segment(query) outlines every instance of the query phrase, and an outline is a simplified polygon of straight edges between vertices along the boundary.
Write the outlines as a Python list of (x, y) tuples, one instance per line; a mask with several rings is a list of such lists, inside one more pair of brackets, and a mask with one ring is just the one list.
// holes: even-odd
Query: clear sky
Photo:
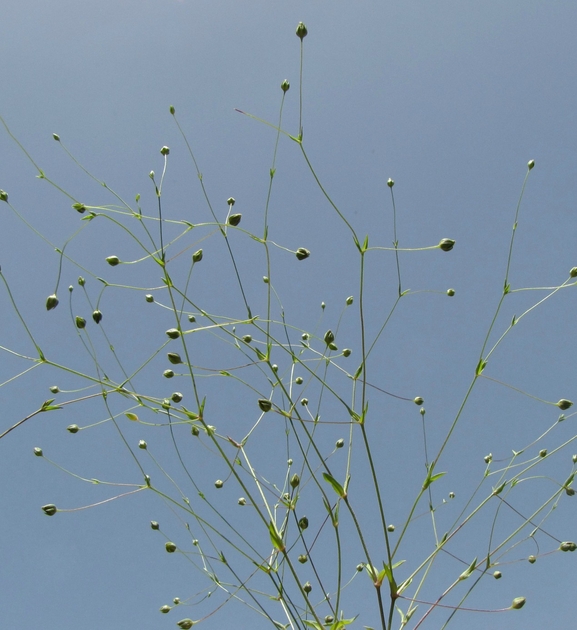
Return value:
[[(535, 160), (523, 201), (510, 276), (513, 288), (559, 286), (577, 263), (577, 60), (577, 5), (570, 1), (401, 1), (132, 0), (95, 2), (4, 0), (0, 44), (0, 116), (46, 174), (87, 205), (114, 203), (104, 190), (71, 164), (51, 135), (56, 132), (84, 166), (130, 202), (138, 192), (148, 213), (155, 207), (149, 171), (162, 172), (161, 146), (170, 146), (170, 167), (164, 183), (166, 217), (194, 222), (210, 221), (195, 172), (168, 109), (172, 104), (192, 145), (209, 192), (222, 218), (231, 195), (247, 230), (261, 230), (275, 131), (236, 112), (236, 108), (276, 122), (284, 78), (290, 81), (283, 118), (288, 133), (298, 134), (299, 21), (306, 22), (303, 125), (305, 146), (325, 188), (360, 235), (370, 234), (370, 245), (390, 247), (393, 237), (389, 177), (394, 179), (399, 247), (425, 247), (448, 237), (457, 241), (453, 252), (427, 251), (401, 255), (402, 286), (416, 294), (404, 297), (373, 358), (369, 380), (402, 397), (424, 396), (432, 450), (438, 448), (461, 403), (502, 290), (511, 228), (528, 161)], [(173, 628), (180, 618), (205, 615), (206, 603), (162, 616), (157, 610), (177, 596), (184, 600), (206, 587), (199, 572), (182, 558), (165, 554), (162, 535), (149, 529), (151, 518), (185, 544), (185, 527), (160, 501), (143, 493), (90, 510), (46, 518), (39, 506), (50, 503), (74, 508), (108, 498), (110, 490), (82, 483), (32, 455), (38, 445), (53, 460), (82, 477), (141, 483), (133, 465), (111, 427), (70, 435), (68, 424), (88, 425), (103, 419), (103, 408), (88, 404), (35, 417), (0, 441), (3, 509), (0, 518), (0, 627), (105, 630)], [(315, 184), (295, 142), (281, 138), (271, 215), (271, 239), (293, 250), (304, 246), (313, 252), (306, 262), (275, 249), (275, 285), (292, 324), (321, 334), (336, 325), (347, 295), (358, 297), (358, 261), (349, 234)], [(457, 495), (446, 509), (456, 516), (485, 470), (483, 454), (502, 458), (532, 442), (555, 421), (560, 411), (487, 379), (480, 380), (439, 469), (447, 472), (437, 498)], [(545, 401), (576, 398), (575, 290), (567, 288), (522, 320), (492, 358), (485, 374)], [(44, 299), (54, 291), (59, 261), (53, 250), (2, 205), (0, 217), (0, 265), (26, 321), (53, 359), (91, 369), (68, 316), (67, 289), (81, 273), (72, 265), (63, 265), (59, 309), (46, 314)], [(527, 596), (526, 608), (513, 614), (460, 616), (454, 628), (523, 630), (552, 623), (561, 629), (574, 626), (574, 555), (557, 554), (509, 565), (470, 605), (505, 608), (516, 595)], [(370, 396), (371, 439), (385, 483), (390, 519), (399, 521), (424, 476), (418, 407), (374, 392)], [(36, 171), (6, 132), (0, 129), (0, 185), (28, 221), (59, 248), (82, 223), (67, 199), (35, 177)], [(138, 296), (109, 293), (101, 308), (108, 318), (116, 296), (123, 308), (107, 325), (119, 351), (139, 365), (146, 360), (149, 340), (159, 348), (170, 319)], [(58, 371), (38, 370), (0, 388), (3, 431), (51, 397), (49, 386), (74, 389)], [(206, 249), (201, 291), (212, 309), (242, 317), (227, 253), (214, 237), (196, 246)], [(97, 224), (92, 242), (83, 235), (71, 243), (70, 252), (111, 283), (120, 281), (105, 256), (137, 257), (121, 231)], [(397, 278), (393, 252), (374, 252), (367, 273), (368, 328), (374, 335), (394, 302)], [(220, 397), (216, 385), (208, 404), (215, 425), (246, 433), (251, 399), (244, 390)], [(3, 287), (0, 291), (0, 346), (30, 356), (33, 351)], [(267, 624), (234, 603), (203, 622), (203, 628), (266, 628)], [(238, 241), (238, 254), (251, 300), (259, 306), (265, 265)], [(564, 498), (546, 526), (560, 540), (577, 540), (574, 499)], [(548, 293), (522, 292), (507, 301), (492, 338), (493, 344), (511, 321)], [(262, 470), (282, 469), (282, 433), (262, 436)], [(213, 479), (225, 474), (206, 450), (189, 454), (198, 470)], [(132, 426), (125, 429), (133, 445), (144, 438), (168, 458), (167, 439)], [(489, 520), (474, 528), (454, 551), (465, 556), (477, 542), (483, 552)], [(0, 383), (31, 365), (2, 351)], [(572, 419), (536, 447), (550, 449), (576, 434)], [(369, 510), (361, 471), (351, 482), (351, 497), (360, 511)], [(538, 548), (524, 544), (507, 561), (556, 549), (556, 543), (544, 535)], [(572, 444), (560, 452), (553, 475), (560, 481), (571, 472)], [(360, 355), (355, 317), (343, 323), (344, 344)], [(363, 613), (364, 590), (344, 616)], [(158, 379), (141, 385), (163, 397)], [(359, 618), (358, 627), (377, 624), (371, 615)], [(99, 282), (90, 276), (86, 285), (95, 296)], [(516, 515), (509, 510), (502, 519), (514, 527)], [(130, 271), (121, 266), (122, 283), (130, 284)], [(540, 480), (528, 494), (552, 487)], [(198, 241), (193, 230), (181, 249)], [(236, 488), (228, 497), (236, 509)]]

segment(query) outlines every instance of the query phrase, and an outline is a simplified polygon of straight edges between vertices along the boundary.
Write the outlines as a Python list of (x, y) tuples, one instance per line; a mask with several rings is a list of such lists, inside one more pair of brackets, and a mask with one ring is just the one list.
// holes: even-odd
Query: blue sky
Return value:
[[(284, 78), (292, 83), (285, 102), (284, 128), (298, 133), (299, 20), (306, 23), (303, 127), (305, 147), (324, 186), (360, 235), (370, 234), (370, 245), (389, 246), (393, 238), (388, 178), (393, 177), (400, 247), (420, 247), (455, 238), (455, 250), (401, 254), (402, 286), (416, 293), (404, 297), (372, 359), (369, 378), (384, 389), (409, 398), (424, 396), (431, 449), (437, 449), (463, 398), (501, 291), (515, 209), (530, 158), (535, 160), (523, 201), (510, 277), (513, 288), (558, 286), (577, 263), (575, 204), (577, 189), (576, 63), (577, 9), (573, 2), (376, 2), (303, 2), (152, 0), (89, 3), (24, 0), (4, 3), (0, 115), (48, 176), (89, 205), (113, 203), (104, 190), (71, 164), (51, 135), (55, 132), (87, 168), (128, 200), (141, 193), (145, 209), (154, 207), (149, 171), (162, 172), (161, 146), (172, 148), (163, 197), (168, 218), (209, 221), (194, 171), (168, 109), (172, 104), (194, 149), (208, 190), (221, 216), (231, 195), (247, 230), (261, 230), (275, 131), (236, 112), (237, 108), (276, 122)], [(47, 503), (75, 507), (105, 499), (108, 490), (79, 482), (32, 455), (35, 445), (67, 469), (85, 477), (140, 483), (133, 466), (111, 426), (70, 436), (65, 426), (102, 420), (103, 408), (88, 403), (31, 419), (0, 442), (3, 495), (0, 591), (1, 627), (14, 628), (41, 623), (45, 629), (169, 629), (182, 617), (198, 618), (208, 610), (200, 606), (160, 615), (157, 609), (177, 596), (184, 600), (205, 587), (202, 577), (184, 559), (168, 556), (148, 522), (155, 518), (184, 543), (185, 529), (162, 503), (142, 494), (93, 509), (46, 518), (38, 507)], [(294, 326), (319, 333), (335, 327), (347, 295), (358, 297), (358, 264), (349, 234), (316, 186), (295, 142), (281, 139), (270, 222), (271, 239), (290, 248), (310, 248), (312, 257), (302, 263), (276, 249), (274, 285)], [(534, 439), (555, 421), (559, 410), (483, 378), (478, 384), (440, 468), (447, 473), (438, 497), (457, 494), (447, 510), (456, 515), (483, 474), (485, 453), (505, 458)], [(17, 303), (42, 347), (56, 360), (91, 369), (67, 314), (67, 285), (76, 283), (78, 268), (64, 265), (57, 311), (45, 313), (44, 300), (54, 290), (59, 257), (3, 206), (0, 233), (0, 265)], [(524, 319), (493, 356), (486, 375), (548, 401), (575, 398), (574, 290), (566, 289)], [(525, 609), (514, 614), (461, 616), (453, 627), (517, 629), (544, 625), (554, 611), (557, 627), (569, 627), (573, 619), (571, 554), (558, 554), (507, 566), (503, 580), (488, 583), (473, 605), (503, 607), (519, 594), (529, 598)], [(423, 475), (417, 407), (372, 392), (370, 434), (387, 490), (390, 519), (400, 520)], [(0, 186), (30, 223), (60, 247), (82, 223), (68, 201), (45, 183), (4, 131), (0, 135)], [(118, 307), (108, 326), (116, 346), (136, 366), (144, 361), (157, 329), (160, 346), (171, 319), (159, 309), (148, 309), (141, 294), (108, 292), (102, 306), (106, 319)], [(214, 237), (197, 245), (206, 251), (199, 293), (213, 309), (243, 317), (226, 251)], [(49, 386), (75, 387), (55, 370), (38, 370), (2, 387), (2, 431), (50, 398)], [(95, 222), (90, 239), (83, 234), (70, 244), (70, 252), (111, 283), (120, 280), (104, 256), (137, 257), (122, 234)], [(394, 302), (397, 279), (393, 253), (374, 252), (367, 270), (368, 330), (374, 335)], [(216, 426), (237, 419), (244, 431), (249, 398), (241, 388), (224, 397), (208, 386)], [(0, 295), (3, 324), (0, 345), (30, 356), (31, 347), (4, 291)], [(235, 241), (250, 300), (261, 307), (263, 261)], [(203, 622), (205, 628), (260, 627), (246, 608), (233, 604)], [(577, 539), (573, 502), (562, 501), (546, 526), (561, 540)], [(523, 291), (506, 302), (493, 342), (512, 320), (546, 294)], [(266, 429), (259, 461), (263, 471), (278, 471), (282, 437)], [(134, 444), (144, 438), (170, 459), (167, 438), (130, 426), (125, 431)], [(352, 480), (351, 496), (360, 510), (370, 513), (362, 466)], [(215, 478), (223, 473), (208, 452), (191, 453), (199, 472)], [(29, 366), (3, 351), (0, 383)], [(576, 434), (570, 420), (537, 447), (550, 449)], [(487, 522), (478, 523), (454, 552), (461, 554), (486, 537)], [(571, 445), (551, 465), (558, 480), (571, 473)], [(343, 322), (343, 336), (359, 357), (358, 330), (353, 317)], [(121, 266), (123, 283), (140, 280), (136, 271)], [(164, 380), (142, 384), (161, 397)], [(359, 590), (358, 600), (372, 606), (372, 592)], [(528, 545), (512, 553), (511, 560), (533, 552)], [(547, 482), (537, 481), (528, 493), (538, 495)], [(377, 623), (371, 615), (358, 619), (359, 627)], [(208, 362), (211, 351), (200, 344), (198, 351)], [(87, 287), (96, 295), (98, 282), (89, 277)], [(541, 553), (556, 547), (544, 537)], [(448, 575), (434, 576), (442, 590)], [(503, 522), (516, 523), (512, 511)]]

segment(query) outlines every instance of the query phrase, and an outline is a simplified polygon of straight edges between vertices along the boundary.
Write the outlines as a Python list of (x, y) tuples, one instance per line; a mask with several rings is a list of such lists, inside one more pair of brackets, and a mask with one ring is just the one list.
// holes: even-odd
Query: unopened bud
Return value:
[(572, 552), (576, 550), (577, 548), (577, 544), (574, 542), (569, 541), (565, 542), (562, 542), (559, 548), (561, 551), (566, 552)]
[(308, 581), (303, 585), (303, 589), (307, 594), (311, 592), (312, 590), (312, 585)]
[(165, 614), (170, 612), (171, 608), (169, 605), (164, 605), (159, 609), (161, 613)]
[(99, 324), (103, 317), (103, 316), (100, 310), (94, 310), (92, 314), (93, 321), (97, 324)]
[(573, 278), (577, 277), (577, 267), (572, 267), (569, 273), (569, 274), (571, 278)]
[(79, 316), (76, 316), (75, 319), (75, 323), (77, 328), (80, 329), (84, 329), (86, 325), (86, 320), (83, 318)]
[(219, 479), (220, 480), (216, 480), (214, 484), (217, 489), (221, 489), (223, 487), (224, 483), (223, 481)]
[(521, 609), (524, 605), (526, 601), (526, 598), (522, 597), (518, 597), (513, 600), (511, 607), (511, 609)]
[(423, 404), (424, 400), (422, 397), (418, 396), (419, 397), (415, 397), (413, 400), (414, 403), (419, 406)]
[(281, 88), (284, 93), (285, 93), (288, 91), (290, 87), (290, 83), (285, 79), (281, 84)]
[(352, 350), (348, 348), (344, 348), (342, 353), (344, 357), (349, 357), (351, 355), (352, 351)]
[(227, 204), (232, 207), (235, 203), (235, 199), (232, 197), (231, 197), (227, 199)]
[(547, 449), (543, 449), (539, 451), (539, 456), (543, 458), (544, 457), (547, 455)]
[(183, 397), (182, 393), (178, 392), (174, 392), (171, 397), (171, 400), (176, 403), (179, 403), (183, 398)]
[(163, 376), (166, 378), (170, 378), (174, 377), (174, 371), (169, 369), (168, 369), (163, 372)]
[(51, 134), (53, 135), (53, 139), (58, 142), (60, 142), (60, 138), (58, 134), (56, 133)]
[(334, 342), (335, 337), (334, 336), (333, 332), (330, 330), (329, 330), (325, 333), (324, 338), (324, 340), (327, 345)]
[(197, 426), (195, 425), (194, 424), (191, 428), (191, 434), (196, 437), (197, 436), (198, 436), (200, 432)]
[(301, 564), (305, 564), (308, 560), (308, 559), (307, 555), (302, 554), (298, 556), (298, 560)]
[(299, 385), (303, 383), (303, 378), (299, 376), (295, 379), (295, 383)]
[(193, 315), (189, 315), (188, 317), (188, 321), (192, 323), (196, 322), (196, 317)]
[(303, 531), (307, 529), (309, 525), (308, 517), (304, 516), (297, 522), (301, 531)]
[(535, 161), (534, 160), (530, 160), (527, 165), (529, 170), (531, 170), (533, 169), (535, 165)]
[(290, 484), (293, 489), (297, 487), (300, 483), (300, 479), (299, 475), (295, 474), (291, 477), (290, 482)]
[(344, 439), (341, 438), (336, 441), (335, 447), (338, 449), (343, 448), (344, 446)]
[(534, 564), (535, 563), (537, 558), (533, 555), (530, 555), (528, 558), (528, 562), (532, 564)]
[(150, 294), (148, 294), (145, 296), (145, 300), (149, 303), (155, 302), (154, 301), (154, 296)]
[(575, 491), (574, 489), (570, 487), (566, 487), (565, 490), (566, 494), (569, 496), (573, 496), (575, 495)]
[(170, 363), (174, 364), (178, 364), (182, 363), (182, 360), (179, 354), (175, 353), (167, 353), (167, 357)]
[(72, 205), (72, 206), (76, 211), (82, 214), (83, 213), (86, 211), (86, 207), (83, 203), (77, 202)]
[(246, 498), (242, 497), (241, 496), (238, 500), (238, 504), (242, 506), (246, 505)]
[(79, 430), (79, 429), (78, 425), (74, 424), (72, 424), (67, 427), (67, 431), (70, 433), (74, 434), (78, 432)]
[(448, 289), (446, 293), (447, 293), (447, 295), (451, 297), (455, 295), (455, 290), (451, 288), (452, 289)]
[(182, 630), (189, 630), (193, 625), (194, 624), (193, 620), (187, 618), (178, 622), (177, 624), (181, 629)]
[(8, 201), (8, 193), (5, 191), (0, 189), (0, 200), (6, 202)]
[(242, 338), (245, 343), (251, 343), (252, 339), (252, 336), (247, 334), (248, 335), (244, 335)]
[(354, 300), (354, 298), (353, 296), (349, 296), (346, 300), (346, 305), (352, 305)]
[(168, 542), (165, 544), (165, 548), (168, 553), (173, 553), (176, 551), (177, 547), (173, 542)]
[(154, 521), (151, 521), (150, 525), (153, 530), (159, 530), (160, 527), (158, 522)]
[(54, 515), (57, 511), (56, 505), (52, 504), (48, 504), (43, 506), (42, 506), (41, 510), (42, 509), (46, 515), (50, 516)]
[(192, 259), (194, 263), (197, 263), (201, 261), (203, 257), (203, 251), (204, 250), (200, 249), (193, 254)]
[(496, 570), (495, 572), (494, 570), (493, 577), (496, 579), (500, 579), (502, 577), (502, 573), (500, 571)]
[(180, 338), (180, 333), (178, 329), (173, 328), (166, 330), (166, 335), (171, 339), (177, 339), (179, 336)]
[(485, 463), (489, 464), (492, 460), (492, 454), (490, 453), (484, 457), (484, 459)]
[(139, 440), (138, 445), (139, 448), (143, 450), (146, 450), (147, 448), (147, 444), (145, 440)]
[(60, 391), (58, 386), (54, 385), (56, 386), (52, 386), (49, 388), (51, 393), (57, 394)]
[(85, 285), (85, 278), (81, 276), (79, 276), (78, 281), (79, 286), (84, 287)]
[(296, 34), (301, 40), (301, 41), (307, 36), (308, 32), (306, 27), (304, 23), (303, 22), (299, 22), (298, 26), (297, 24)]
[(309, 401), (308, 398), (303, 398), (300, 400), (300, 404), (303, 406), (307, 406)]
[(120, 263), (120, 259), (116, 256), (110, 256), (106, 258), (106, 262), (111, 266), (116, 266)]
[(303, 260), (309, 257), (310, 255), (310, 251), (305, 248), (300, 247), (302, 248), (298, 248), (295, 255), (299, 261)]
[(160, 151), (160, 152), (163, 156), (167, 156), (170, 152), (170, 150), (168, 146), (163, 146)]
[(387, 527), (387, 531), (392, 533), (393, 532), (395, 531), (395, 525), (393, 524), (389, 524)]
[(236, 226), (240, 223), (242, 218), (242, 214), (238, 213), (237, 214), (233, 214), (228, 217), (227, 223), (232, 226)]
[(40, 457), (44, 456), (43, 455), (43, 452), (41, 448), (39, 447), (35, 447), (33, 451), (35, 456)]

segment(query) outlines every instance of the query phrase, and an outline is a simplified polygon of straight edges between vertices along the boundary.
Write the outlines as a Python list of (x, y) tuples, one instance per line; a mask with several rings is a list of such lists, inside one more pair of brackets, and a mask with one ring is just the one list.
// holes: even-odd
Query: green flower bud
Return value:
[(163, 372), (163, 376), (166, 378), (173, 378), (175, 374), (173, 370), (168, 369)]
[(43, 452), (41, 448), (39, 447), (35, 447), (33, 451), (35, 456), (40, 457), (44, 456), (43, 455)]
[(529, 170), (531, 170), (533, 169), (535, 165), (535, 161), (534, 160), (530, 160), (527, 165)]
[(42, 506), (41, 510), (42, 509), (46, 515), (50, 516), (54, 515), (57, 511), (56, 505), (52, 504), (48, 504), (43, 506)]
[(56, 386), (52, 386), (48, 389), (50, 389), (51, 393), (57, 394), (60, 391), (58, 386), (54, 385)]
[(391, 188), (393, 187), (395, 182), (394, 181), (394, 180), (390, 178), (387, 180), (387, 184), (389, 188)]
[(74, 434), (78, 432), (79, 430), (79, 429), (78, 425), (74, 424), (72, 424), (67, 427), (67, 431), (70, 433)]
[(232, 207), (235, 203), (235, 199), (231, 197), (227, 199), (227, 204)]
[(56, 133), (51, 134), (53, 135), (53, 139), (58, 142), (60, 142), (60, 138), (58, 134)]
[(81, 276), (79, 276), (78, 281), (79, 286), (83, 287), (84, 285), (85, 287), (85, 278)]
[(346, 300), (346, 305), (352, 305), (354, 300), (353, 296), (349, 296)]
[(84, 329), (86, 325), (86, 320), (83, 318), (79, 316), (76, 316), (75, 319), (75, 323), (77, 328), (80, 329)]
[(395, 526), (393, 524), (389, 524), (387, 527), (387, 531), (390, 532), (394, 532), (395, 530)]
[(8, 201), (8, 193), (5, 191), (0, 189), (0, 200), (6, 202)]
[(171, 403), (170, 399), (166, 398), (164, 398), (161, 404), (162, 408), (166, 410), (171, 408)]
[(150, 294), (147, 294), (145, 297), (146, 301), (149, 303), (155, 302), (154, 301), (154, 296)]
[(176, 605), (180, 604), (180, 598), (176, 597), (174, 598), (173, 599), (173, 603)]
[(252, 340), (252, 336), (248, 334), (246, 336), (245, 334), (242, 338), (245, 343), (251, 343)]
[(285, 93), (288, 91), (290, 87), (290, 83), (285, 79), (281, 84), (281, 88), (284, 93)]
[(83, 213), (86, 211), (86, 207), (84, 204), (77, 202), (72, 205), (73, 209), (82, 214)]
[(308, 33), (307, 29), (304, 23), (303, 22), (299, 22), (298, 26), (297, 24), (296, 35), (301, 39), (301, 43)]
[(560, 399), (556, 404), (560, 409), (564, 411), (570, 408), (573, 404), (573, 402), (569, 400), (565, 399)]
[(189, 315), (188, 317), (188, 321), (192, 323), (196, 322), (196, 317), (193, 315)]
[(195, 425), (194, 424), (191, 428), (191, 432), (194, 437), (198, 436), (200, 432), (197, 426)]
[(167, 156), (170, 152), (170, 150), (168, 146), (163, 146), (160, 151), (160, 152), (163, 156)]
[(105, 259), (107, 263), (111, 266), (117, 266), (119, 263), (120, 265), (120, 259), (116, 256), (110, 256)]
[(450, 499), (454, 499), (455, 497), (455, 493), (453, 492), (449, 492), (449, 497)]
[(173, 328), (166, 330), (166, 335), (171, 339), (177, 339), (179, 336), (180, 338), (180, 333), (178, 329)]
[(155, 172), (153, 170), (149, 172), (149, 178), (152, 180), (154, 180), (155, 176)]
[(446, 293), (447, 293), (447, 295), (451, 297), (455, 295), (455, 290), (451, 288), (452, 289), (448, 289)]
[(69, 285), (68, 289), (70, 293), (74, 290), (74, 289), (73, 285)]
[(365, 564), (361, 563), (356, 566), (356, 571), (359, 572), (363, 571), (364, 567), (364, 565)]
[(302, 398), (300, 402), (301, 405), (303, 406), (307, 406), (309, 401), (308, 400), (307, 398)]
[(324, 620), (325, 622), (325, 624), (332, 624), (334, 621), (334, 617), (331, 615), (327, 615)]
[(344, 357), (349, 357), (351, 355), (352, 351), (351, 349), (347, 348), (345, 348), (342, 353)]
[(544, 457), (546, 457), (547, 453), (547, 449), (543, 449), (539, 451), (539, 456), (543, 458)]
[(192, 627), (194, 623), (191, 619), (187, 618), (178, 622), (177, 624), (181, 629), (182, 630), (188, 630)]
[(308, 333), (304, 333), (301, 335), (301, 339), (304, 341), (307, 341), (309, 339), (309, 335)]
[(422, 416), (424, 417), (424, 416), (426, 412), (424, 407), (421, 407), (419, 411)]
[(182, 360), (179, 354), (175, 353), (167, 353), (167, 357), (170, 363), (174, 364), (178, 364), (182, 363)]
[(494, 570), (493, 577), (496, 579), (500, 579), (502, 577), (502, 573), (500, 571), (496, 570), (495, 572)]
[(455, 240), (444, 238), (439, 243), (438, 247), (443, 250), (443, 251), (448, 252), (452, 250), (455, 244)]
[(53, 309), (57, 307), (59, 301), (57, 298), (56, 294), (49, 295), (46, 301), (46, 308), (48, 311)]
[(171, 397), (171, 400), (176, 403), (178, 403), (183, 399), (183, 395), (179, 392), (174, 392)]
[(272, 407), (272, 404), (270, 400), (266, 399), (258, 399), (258, 404), (261, 410), (266, 413), (270, 411)]
[(165, 544), (165, 548), (168, 553), (173, 553), (176, 551), (177, 547), (173, 542), (168, 542)]
[(484, 457), (484, 459), (485, 463), (489, 464), (492, 460), (492, 454), (490, 453)]
[(99, 324), (103, 317), (103, 316), (100, 310), (94, 310), (92, 314), (93, 321), (97, 324)]
[(303, 531), (307, 529), (309, 525), (308, 517), (304, 516), (299, 519), (298, 524), (301, 531)]
[(197, 263), (201, 261), (203, 257), (203, 251), (204, 250), (200, 249), (193, 254), (192, 259), (194, 263)]
[(298, 560), (301, 564), (305, 564), (308, 560), (308, 559), (307, 555), (303, 554), (302, 554), (298, 556)]
[(246, 505), (246, 498), (242, 497), (241, 496), (238, 500), (238, 504), (242, 506)]
[(154, 521), (151, 521), (150, 525), (153, 530), (159, 530), (160, 527), (158, 522)]
[(566, 552), (572, 552), (576, 550), (577, 548), (577, 544), (574, 542), (569, 541), (565, 542), (562, 542), (559, 548), (561, 551)]
[(570, 271), (569, 273), (571, 278), (573, 278), (577, 277), (577, 267), (573, 267)]
[(511, 607), (511, 609), (521, 609), (524, 605), (526, 601), (526, 598), (522, 597), (518, 597), (513, 600)]
[(294, 474), (291, 478), (290, 480), (290, 484), (293, 489), (297, 487), (300, 483), (300, 478), (298, 474)]
[(164, 605), (159, 609), (161, 613), (165, 614), (170, 612), (171, 608), (169, 605)]
[(263, 282), (266, 284), (270, 283), (269, 282), (269, 278), (267, 276), (263, 276)]
[(572, 461), (573, 463), (577, 463), (577, 454), (574, 454), (572, 457)]
[(339, 449), (344, 447), (344, 439), (341, 438), (336, 441), (335, 446), (338, 450)]
[(233, 214), (228, 217), (227, 223), (232, 226), (236, 226), (240, 223), (242, 218), (242, 214), (238, 213), (237, 214)]
[(328, 330), (325, 334), (324, 336), (324, 340), (327, 345), (333, 342), (335, 338), (333, 332), (330, 330)]
[(566, 494), (569, 496), (573, 496), (575, 495), (575, 491), (574, 489), (570, 487), (566, 487), (565, 490)]
[(310, 251), (305, 248), (300, 247), (302, 248), (298, 248), (295, 254), (298, 260), (301, 261), (309, 257), (310, 255)]
[(528, 558), (528, 562), (532, 564), (534, 564), (535, 563), (537, 558), (533, 555), (530, 555)]
[(423, 404), (424, 401), (422, 397), (418, 396), (419, 397), (415, 397), (413, 400), (414, 403), (419, 406)]
[(299, 385), (303, 383), (303, 378), (299, 376), (295, 379), (295, 383)]
[(311, 592), (312, 590), (312, 585), (308, 581), (303, 585), (303, 589), (307, 594)]
[(222, 480), (216, 480), (214, 484), (217, 489), (221, 489), (223, 487), (224, 483)]
[(274, 364), (271, 367), (272, 371), (276, 373), (278, 370), (278, 365)]

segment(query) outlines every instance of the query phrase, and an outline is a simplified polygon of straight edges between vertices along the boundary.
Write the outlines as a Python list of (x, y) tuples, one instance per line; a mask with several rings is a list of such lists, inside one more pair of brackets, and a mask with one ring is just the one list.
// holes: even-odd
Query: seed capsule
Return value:
[(183, 630), (188, 630), (192, 627), (194, 623), (191, 619), (187, 618), (178, 622), (177, 625)]
[(530, 555), (528, 558), (528, 562), (532, 564), (534, 564), (536, 561), (536, 557), (534, 555)]
[(232, 207), (235, 203), (235, 199), (231, 197), (227, 199), (227, 204)]
[(312, 590), (312, 585), (309, 583), (311, 582), (307, 582), (303, 585), (303, 589), (307, 594), (311, 592)]
[(289, 84), (288, 80), (284, 80), (281, 84), (281, 88), (284, 93), (285, 93), (289, 90), (290, 86), (290, 82)]
[(167, 156), (170, 152), (170, 150), (168, 146), (163, 146), (160, 151), (160, 152), (163, 156)]
[(78, 432), (79, 430), (79, 429), (78, 425), (74, 424), (72, 424), (67, 427), (67, 431), (70, 433), (74, 434)]
[(534, 160), (530, 160), (527, 165), (529, 170), (531, 170), (533, 169), (535, 165), (535, 161)]
[(570, 408), (573, 404), (573, 402), (569, 400), (565, 399), (560, 399), (556, 404), (560, 409), (564, 411)]
[(300, 479), (299, 475), (295, 474), (294, 474), (290, 480), (290, 484), (293, 489), (297, 487), (300, 483)]
[(159, 523), (155, 521), (151, 521), (150, 525), (153, 530), (159, 530)]
[(49, 296), (48, 297), (46, 301), (46, 308), (48, 311), (54, 309), (58, 305), (59, 301), (56, 295), (57, 294), (53, 294)]
[(303, 378), (299, 376), (295, 379), (295, 383), (299, 385), (303, 383)]
[(100, 310), (94, 310), (92, 314), (93, 321), (97, 324), (99, 324), (103, 317), (103, 316)]
[(446, 252), (447, 252), (452, 250), (455, 244), (455, 240), (445, 238), (440, 241), (438, 247), (441, 249)]
[(147, 294), (145, 297), (146, 301), (149, 303), (155, 302), (154, 301), (154, 296), (150, 294)]
[(166, 330), (166, 335), (171, 339), (176, 339), (180, 337), (180, 333), (178, 329), (174, 328), (173, 328)]
[(577, 267), (574, 267), (570, 270), (569, 274), (571, 278), (573, 278), (577, 277)]
[(166, 378), (173, 378), (175, 374), (173, 370), (168, 369), (163, 372), (163, 376)]
[(171, 397), (171, 400), (176, 403), (178, 403), (183, 399), (183, 395), (179, 392), (174, 392)]
[(86, 325), (86, 320), (83, 318), (79, 316), (76, 316), (75, 319), (75, 323), (77, 328), (80, 329), (84, 329)]
[(217, 489), (221, 489), (222, 488), (224, 484), (222, 480), (216, 480), (214, 484)]
[(6, 202), (8, 201), (8, 193), (5, 191), (0, 189), (0, 200)]
[(352, 351), (351, 349), (345, 348), (342, 353), (344, 357), (349, 357), (351, 355)]
[(272, 407), (272, 404), (270, 400), (266, 399), (258, 399), (258, 404), (261, 410), (266, 413), (270, 411)]
[(147, 448), (147, 444), (145, 440), (140, 440), (138, 443), (138, 447), (143, 450), (146, 450)]
[(168, 553), (173, 553), (176, 551), (177, 547), (173, 542), (168, 542), (165, 544), (165, 548)]
[(325, 333), (324, 338), (324, 340), (327, 345), (334, 342), (335, 336), (334, 338), (334, 333), (330, 330), (329, 330)]
[(305, 248), (300, 247), (302, 248), (298, 248), (295, 254), (298, 260), (300, 261), (305, 259), (309, 257), (310, 255), (310, 251)]
[(513, 600), (511, 607), (513, 609), (521, 609), (524, 605), (526, 601), (526, 598), (522, 597), (518, 597)]
[(42, 509), (46, 515), (50, 516), (54, 515), (57, 511), (56, 505), (52, 504), (48, 504), (43, 506), (42, 506), (41, 510)]
[(175, 353), (167, 353), (167, 357), (170, 363), (174, 364), (178, 364), (182, 363), (182, 360), (179, 354)]
[(227, 223), (232, 226), (236, 226), (240, 223), (242, 218), (242, 214), (238, 213), (237, 214), (233, 214), (228, 217), (228, 219)]
[(446, 293), (447, 293), (447, 295), (451, 297), (455, 295), (455, 290), (451, 288), (452, 289), (448, 289)]
[(344, 439), (341, 438), (336, 441), (335, 447), (338, 449), (343, 448), (344, 446)]
[(502, 573), (500, 571), (496, 570), (495, 572), (494, 570), (493, 577), (496, 579), (500, 579), (502, 577)]
[(238, 504), (242, 506), (246, 505), (246, 498), (242, 497), (241, 496), (238, 500)]
[(415, 397), (413, 400), (414, 403), (419, 406), (423, 404), (424, 401), (422, 397), (418, 396), (419, 397)]
[(302, 564), (306, 563), (308, 560), (308, 559), (307, 555), (302, 554), (298, 556), (298, 561)]
[(58, 386), (52, 386), (49, 388), (51, 393), (57, 394), (60, 391)]
[(307, 529), (309, 525), (309, 521), (307, 517), (305, 516), (303, 516), (298, 522), (299, 527), (301, 531), (303, 531)]
[(120, 263), (120, 259), (116, 256), (110, 256), (105, 259), (107, 263), (111, 266), (116, 266)]
[(86, 211), (86, 207), (84, 204), (77, 202), (72, 205), (73, 209), (82, 214), (83, 213)]
[(35, 447), (33, 451), (35, 456), (40, 457), (44, 456), (43, 455), (43, 452), (41, 448), (39, 447)]
[(577, 544), (574, 542), (568, 541), (566, 542), (562, 542), (559, 548), (561, 551), (566, 552), (570, 551), (571, 552), (575, 551), (577, 548)]
[(197, 263), (201, 261), (203, 257), (203, 251), (204, 250), (200, 249), (193, 254), (192, 259), (194, 263)]
[(161, 613), (167, 614), (166, 613), (170, 612), (171, 608), (169, 605), (164, 605), (159, 609)]

